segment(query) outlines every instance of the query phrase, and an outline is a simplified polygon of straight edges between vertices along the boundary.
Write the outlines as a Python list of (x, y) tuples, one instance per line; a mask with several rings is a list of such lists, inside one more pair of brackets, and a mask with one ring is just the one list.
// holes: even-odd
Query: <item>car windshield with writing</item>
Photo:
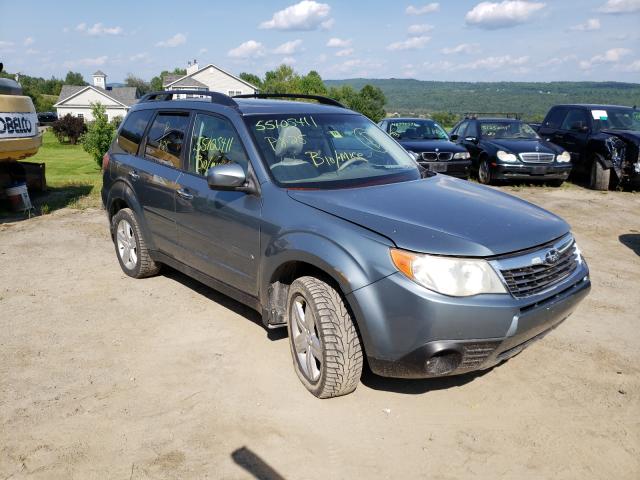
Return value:
[(510, 122), (504, 121), (498, 122), (480, 122), (480, 132), (482, 137), (488, 139), (526, 139), (531, 140), (540, 138), (539, 137), (536, 132), (526, 123), (518, 121), (512, 121)]
[(640, 111), (630, 108), (608, 108), (605, 110), (592, 110), (592, 115), (597, 129), (602, 130), (619, 130), (640, 131)]
[(375, 125), (363, 116), (350, 114), (316, 114), (307, 116), (294, 115), (258, 115), (245, 117), (263, 158), (275, 181), (282, 186), (302, 188), (346, 188), (367, 185), (390, 183), (420, 179), (420, 172), (416, 163), (406, 152)]
[(443, 128), (435, 122), (430, 120), (399, 120), (390, 122), (389, 132), (391, 136), (399, 140), (449, 140), (449, 137)]

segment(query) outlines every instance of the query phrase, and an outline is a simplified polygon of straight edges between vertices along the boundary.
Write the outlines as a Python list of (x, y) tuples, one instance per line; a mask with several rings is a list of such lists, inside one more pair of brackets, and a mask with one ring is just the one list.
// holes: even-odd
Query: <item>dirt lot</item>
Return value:
[(61, 209), (53, 214), (17, 223), (0, 225), (0, 478), (103, 478), (126, 479), (161, 478), (504, 478), (513, 479), (640, 478), (640, 195), (631, 193), (598, 193), (575, 187), (555, 189), (529, 187), (508, 189), (565, 217), (571, 224), (592, 270), (593, 291), (572, 317), (549, 336), (505, 364), (482, 374), (441, 380), (413, 381), (387, 380), (367, 373), (354, 395), (326, 401), (316, 400), (300, 385), (292, 369), (287, 340), (281, 335), (267, 335), (256, 313), (172, 270), (150, 280), (132, 280), (120, 272), (102, 211)]

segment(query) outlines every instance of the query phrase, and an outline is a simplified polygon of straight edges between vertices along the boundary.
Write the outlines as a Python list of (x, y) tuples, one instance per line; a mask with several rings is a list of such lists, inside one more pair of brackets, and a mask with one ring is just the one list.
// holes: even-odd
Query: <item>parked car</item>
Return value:
[(520, 120), (504, 118), (466, 118), (457, 124), (451, 132), (451, 140), (465, 147), (471, 155), (473, 167), (481, 184), (490, 184), (502, 180), (542, 180), (559, 187), (568, 177), (572, 168), (569, 153), (562, 148), (540, 138), (530, 126)]
[(121, 270), (134, 279), (155, 275), (163, 264), (179, 270), (261, 312), (265, 328), (287, 327), (294, 369), (303, 385), (314, 395), (324, 398), (347, 394), (357, 387), (365, 357), (372, 371), (383, 376), (418, 378), (457, 374), (490, 367), (513, 356), (567, 318), (590, 289), (589, 271), (566, 221), (530, 203), (486, 187), (420, 169), (408, 153), (368, 119), (325, 97), (295, 95), (321, 103), (274, 100), (260, 94), (233, 97), (206, 91), (211, 101), (174, 100), (174, 95), (193, 91), (149, 93), (130, 109), (104, 161), (102, 197)]
[(50, 125), (58, 119), (57, 113), (53, 112), (41, 112), (37, 114), (38, 118), (39, 124), (43, 126)]
[(448, 134), (440, 125), (432, 120), (413, 118), (395, 118), (382, 120), (378, 125), (395, 139), (407, 150), (414, 153), (419, 164), (428, 170), (466, 179), (468, 178), (471, 164), (469, 153), (465, 148), (450, 141)]
[(640, 110), (634, 107), (599, 105), (559, 105), (551, 108), (539, 129), (539, 134), (544, 138), (564, 148), (570, 152), (574, 168), (578, 173), (589, 174), (591, 189), (606, 190), (620, 183), (640, 183)]

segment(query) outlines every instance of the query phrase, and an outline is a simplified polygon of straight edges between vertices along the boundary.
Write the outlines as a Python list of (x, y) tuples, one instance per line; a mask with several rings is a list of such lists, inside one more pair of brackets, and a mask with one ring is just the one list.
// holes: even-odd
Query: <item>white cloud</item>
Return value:
[(26, 54), (29, 55), (35, 55), (40, 53), (40, 51), (35, 49), (29, 48), (26, 50)]
[(29, 46), (34, 44), (35, 43), (35, 39), (32, 37), (26, 37), (24, 41), (23, 40), (23, 45), (25, 46)]
[(636, 72), (640, 72), (640, 59), (638, 59), (628, 64), (619, 66), (616, 69), (623, 72), (629, 72), (633, 73)]
[(518, 67), (522, 68), (530, 61), (528, 56), (513, 57), (510, 55), (501, 56), (485, 57), (473, 62), (459, 65), (461, 69), (471, 69), (475, 70), (477, 69), (486, 70), (511, 69)]
[(420, 36), (425, 34), (433, 30), (434, 27), (432, 25), (424, 24), (413, 24), (408, 27), (408, 34), (411, 36)]
[(576, 55), (567, 55), (569, 56), (557, 57), (553, 57), (543, 61), (537, 64), (538, 67), (554, 67), (566, 64), (567, 62), (574, 61), (577, 59)]
[(96, 23), (90, 27), (85, 22), (78, 24), (75, 28), (75, 30), (86, 34), (92, 36), (120, 35), (123, 33), (123, 29), (119, 26), (109, 27), (104, 26), (102, 23)]
[(229, 50), (227, 55), (232, 58), (238, 58), (242, 59), (251, 58), (255, 58), (264, 56), (265, 52), (265, 48), (263, 44), (254, 40), (250, 40), (243, 43), (237, 47), (233, 49)]
[(591, 18), (584, 23), (576, 25), (570, 27), (570, 30), (575, 31), (593, 31), (600, 30), (601, 26), (600, 20), (596, 18)]
[(331, 8), (328, 4), (320, 3), (313, 0), (304, 0), (296, 4), (290, 6), (273, 14), (271, 20), (265, 21), (260, 24), (260, 28), (265, 29), (288, 30), (295, 30), (304, 31), (315, 30), (319, 28), (326, 29), (331, 28), (334, 20), (329, 17)]
[(480, 45), (475, 43), (471, 44), (464, 43), (451, 47), (446, 47), (441, 50), (442, 53), (447, 55), (452, 54), (476, 54), (480, 52)]
[(404, 12), (408, 15), (413, 15), (415, 16), (422, 15), (439, 11), (440, 7), (440, 3), (431, 3), (420, 6), (409, 5)]
[(292, 57), (286, 57), (281, 60), (280, 64), (284, 64), (292, 66), (293, 65), (296, 63), (296, 59)]
[(374, 60), (362, 59), (349, 59), (339, 64), (333, 65), (330, 71), (333, 73), (337, 73), (343, 75), (366, 77), (376, 74), (383, 65), (382, 63)]
[(302, 40), (299, 39), (295, 40), (289, 41), (282, 44), (273, 50), (273, 53), (277, 54), (288, 55), (292, 55), (301, 51)]
[(343, 57), (352, 55), (354, 53), (354, 49), (352, 48), (346, 48), (348, 49), (344, 49), (337, 51), (335, 55), (338, 57)]
[(208, 51), (208, 49), (206, 48), (200, 48), (198, 52), (198, 55), (203, 55), (207, 53)]
[(140, 53), (138, 53), (130, 56), (128, 61), (135, 62), (149, 62), (150, 60), (148, 53), (144, 52)]
[(603, 13), (614, 14), (632, 13), (640, 11), (640, 0), (609, 0), (597, 10)]
[(588, 60), (580, 61), (580, 68), (584, 70), (589, 70), (596, 65), (617, 63), (624, 57), (630, 54), (632, 50), (625, 48), (615, 48), (607, 50), (604, 54), (597, 55)]
[(156, 43), (156, 47), (162, 47), (173, 48), (185, 44), (187, 39), (186, 35), (182, 33), (177, 33), (171, 37), (166, 40), (160, 41)]
[(63, 63), (66, 68), (73, 68), (79, 66), (90, 66), (88, 67), (102, 66), (106, 64), (108, 60), (108, 56), (102, 56), (98, 57), (92, 57), (75, 60), (70, 60)]
[(501, 2), (482, 2), (478, 4), (466, 14), (465, 18), (466, 24), (488, 29), (492, 29), (507, 28), (530, 21), (535, 13), (545, 8), (545, 3), (520, 0), (506, 0)]
[(13, 51), (14, 43), (15, 42), (8, 41), (4, 41), (0, 40), (0, 51)]
[(346, 48), (350, 46), (351, 45), (351, 41), (349, 38), (348, 40), (337, 38), (332, 38), (327, 42), (326, 46), (332, 48)]
[(430, 40), (432, 38), (428, 36), (419, 36), (417, 37), (412, 37), (404, 41), (394, 42), (387, 46), (387, 50), (391, 51), (410, 50), (423, 48)]
[(426, 62), (422, 65), (428, 70), (432, 70), (440, 72), (441, 71), (452, 71), (462, 67), (462, 65), (459, 66), (449, 61), (443, 60), (444, 61), (432, 62)]

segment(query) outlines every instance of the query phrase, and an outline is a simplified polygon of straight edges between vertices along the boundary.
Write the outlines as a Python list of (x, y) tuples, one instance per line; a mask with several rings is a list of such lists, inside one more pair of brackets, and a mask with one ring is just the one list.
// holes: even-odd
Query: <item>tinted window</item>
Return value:
[(392, 137), (401, 140), (418, 140), (425, 139), (448, 140), (448, 136), (444, 130), (438, 124), (431, 120), (395, 120), (390, 122), (390, 128), (389, 132)]
[(579, 109), (574, 109), (569, 111), (561, 126), (561, 130), (571, 130), (571, 126), (579, 124), (584, 127), (588, 126), (588, 116), (586, 111)]
[(558, 129), (562, 124), (566, 114), (566, 108), (553, 108), (550, 112), (545, 121), (544, 126), (551, 128)]
[(470, 122), (467, 129), (465, 133), (465, 137), (473, 137), (478, 138), (479, 136), (478, 126), (477, 122)]
[(488, 122), (484, 121), (480, 123), (481, 136), (484, 138), (495, 139), (535, 139), (539, 138), (536, 132), (527, 124), (520, 121), (506, 121)]
[(145, 157), (176, 168), (180, 168), (180, 160), (185, 137), (185, 133), (188, 127), (189, 119), (188, 114), (178, 113), (160, 113), (155, 118), (147, 136), (147, 141), (145, 149)]
[(153, 114), (153, 110), (143, 110), (133, 112), (127, 116), (121, 129), (120, 130), (117, 141), (120, 147), (127, 152), (134, 155), (136, 154), (149, 121)]
[(195, 119), (188, 168), (189, 172), (205, 175), (209, 167), (230, 163), (239, 163), (247, 173), (248, 165), (248, 158), (235, 130), (231, 123), (227, 120), (222, 118), (208, 115), (198, 114)]
[(467, 127), (469, 123), (468, 121), (463, 121), (452, 133), (452, 135), (457, 135), (459, 139), (460, 138), (464, 138)]

